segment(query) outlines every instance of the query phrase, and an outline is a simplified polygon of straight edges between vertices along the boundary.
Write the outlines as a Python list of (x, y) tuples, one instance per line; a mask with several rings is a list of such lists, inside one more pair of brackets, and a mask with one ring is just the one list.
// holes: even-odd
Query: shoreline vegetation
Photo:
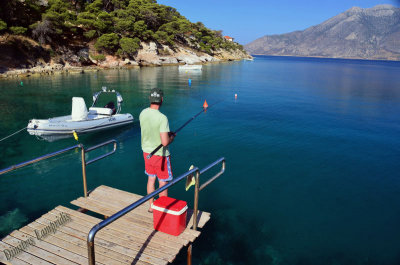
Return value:
[(180, 14), (175, 8), (159, 4), (154, 0), (11, 0), (0, 2), (0, 78), (9, 78), (36, 75), (44, 75), (62, 72), (81, 72), (86, 70), (130, 67), (195, 64), (246, 59), (252, 59), (241, 45), (223, 36), (221, 30), (213, 30), (206, 28), (202, 22), (192, 23)]
[[(89, 55), (87, 59), (93, 63), (88, 65), (66, 63), (64, 64), (58, 63), (53, 60), (47, 63), (40, 60), (36, 61), (34, 66), (17, 68), (0, 71), (0, 79), (4, 79), (23, 78), (45, 76), (59, 74), (82, 74), (86, 72), (91, 72), (110, 69), (125, 69), (147, 67), (176, 66), (188, 64), (189, 65), (214, 63), (218, 63), (230, 61), (237, 61), (245, 59), (252, 59), (253, 57), (242, 51), (226, 51), (222, 50), (217, 54), (213, 56), (201, 52), (195, 51), (187, 47), (182, 46), (171, 52), (167, 55), (160, 54), (154, 42), (141, 44), (148, 49), (139, 50), (137, 57), (132, 59), (120, 58), (110, 55), (105, 55), (105, 59), (100, 62), (97, 61)], [(164, 47), (164, 50), (168, 50), (168, 47)]]

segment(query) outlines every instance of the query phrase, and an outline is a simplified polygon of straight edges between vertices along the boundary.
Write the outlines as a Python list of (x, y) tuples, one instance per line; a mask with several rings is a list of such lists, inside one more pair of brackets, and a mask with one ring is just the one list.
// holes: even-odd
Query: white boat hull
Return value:
[(89, 114), (86, 120), (75, 121), (71, 120), (71, 115), (47, 119), (33, 119), (28, 123), (27, 130), (31, 135), (43, 136), (58, 135), (72, 135), (74, 131), (78, 134), (93, 132), (117, 127), (133, 123), (133, 116), (130, 114), (116, 114), (111, 116), (105, 115), (91, 115)]
[(179, 68), (180, 71), (197, 70), (202, 70), (202, 65), (180, 65)]

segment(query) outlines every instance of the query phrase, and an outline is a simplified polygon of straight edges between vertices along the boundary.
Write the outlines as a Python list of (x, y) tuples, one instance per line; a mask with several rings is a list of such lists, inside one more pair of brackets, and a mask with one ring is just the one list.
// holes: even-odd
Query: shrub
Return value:
[(113, 33), (108, 33), (110, 34), (104, 34), (101, 36), (100, 36), (96, 42), (95, 47), (98, 51), (103, 51), (101, 50), (108, 51), (115, 51), (118, 46), (119, 42), (119, 38), (117, 34)]
[(133, 56), (134, 54), (140, 46), (140, 40), (137, 38), (129, 38), (125, 37), (127, 38), (121, 38), (120, 42), (119, 42), (121, 47), (122, 53), (127, 55), (129, 56)]
[(88, 39), (89, 39), (89, 40), (94, 38), (95, 37), (97, 32), (95, 31), (97, 30), (90, 30), (86, 32), (84, 32), (84, 36)]
[(106, 59), (105, 55), (101, 54), (96, 54), (98, 55), (90, 55), (91, 59), (95, 60), (97, 62), (105, 61)]
[(0, 31), (2, 31), (6, 29), (7, 29), (7, 25), (5, 21), (4, 23), (4, 21), (0, 19)]
[(23, 27), (17, 26), (12, 27), (8, 28), (11, 30), (13, 34), (20, 35), (26, 34), (25, 33), (27, 30), (28, 29)]

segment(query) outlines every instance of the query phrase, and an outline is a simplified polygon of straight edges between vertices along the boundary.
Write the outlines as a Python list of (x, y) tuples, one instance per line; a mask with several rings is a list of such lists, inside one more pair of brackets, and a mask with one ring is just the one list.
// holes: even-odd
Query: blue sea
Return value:
[[(103, 86), (119, 91), (124, 99), (122, 113), (132, 113), (136, 120), (133, 125), (114, 130), (79, 136), (79, 142), (89, 147), (110, 139), (118, 140), (118, 148), (115, 154), (87, 167), (89, 190), (102, 184), (144, 195), (147, 183), (140, 143), (140, 127), (137, 119), (140, 111), (148, 106), (148, 93), (152, 87), (163, 88), (165, 97), (161, 111), (168, 116), (171, 129), (176, 129), (201, 110), (204, 101), (213, 106), (194, 120), (179, 133), (171, 146), (173, 172), (176, 177), (187, 171), (191, 164), (202, 168), (221, 157), (226, 157), (227, 169), (223, 175), (200, 193), (199, 208), (211, 213), (211, 219), (193, 245), (193, 264), (354, 265), (400, 265), (400, 62), (278, 57), (256, 56), (254, 61), (227, 62), (204, 65), (202, 71), (179, 72), (177, 66), (150, 68), (109, 70), (79, 74), (67, 74), (0, 81), (0, 139), (26, 126), (30, 119), (60, 116), (71, 112), (71, 97), (82, 96), (89, 107), (92, 102), (91, 95)], [(69, 202), (83, 194), (80, 152), (71, 152), (0, 176), (0, 237), (32, 221), (58, 205), (73, 207)], [(0, 169), (76, 144), (73, 137), (52, 142), (40, 140), (24, 131), (1, 142)], [(168, 190), (170, 196), (188, 201), (189, 206), (193, 206), (193, 188), (186, 193), (183, 182)], [(186, 251), (181, 251), (173, 265), (186, 264)], [(107, 147), (89, 154), (90, 159), (111, 149)], [(201, 176), (201, 182), (207, 181), (217, 170)]]

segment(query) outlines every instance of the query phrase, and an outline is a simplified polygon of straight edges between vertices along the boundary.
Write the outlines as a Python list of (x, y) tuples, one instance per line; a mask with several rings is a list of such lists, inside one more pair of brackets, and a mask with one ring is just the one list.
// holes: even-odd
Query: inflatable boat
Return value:
[[(72, 97), (72, 111), (70, 115), (45, 119), (33, 119), (29, 121), (27, 128), (29, 134), (42, 137), (51, 136), (72, 136), (74, 133), (79, 134), (98, 131), (117, 127), (133, 123), (133, 117), (130, 113), (122, 114), (120, 113), (123, 100), (121, 94), (114, 90), (108, 90), (103, 86), (102, 91), (96, 92), (93, 96), (93, 103), (88, 112), (84, 99), (81, 97)], [(96, 107), (96, 103), (101, 93), (115, 93), (117, 100), (117, 109), (112, 101), (103, 107)]]
[(178, 69), (180, 70), (178, 71), (190, 71), (195, 70), (197, 71), (202, 70), (202, 65), (192, 65), (186, 64), (184, 65), (179, 65)]

